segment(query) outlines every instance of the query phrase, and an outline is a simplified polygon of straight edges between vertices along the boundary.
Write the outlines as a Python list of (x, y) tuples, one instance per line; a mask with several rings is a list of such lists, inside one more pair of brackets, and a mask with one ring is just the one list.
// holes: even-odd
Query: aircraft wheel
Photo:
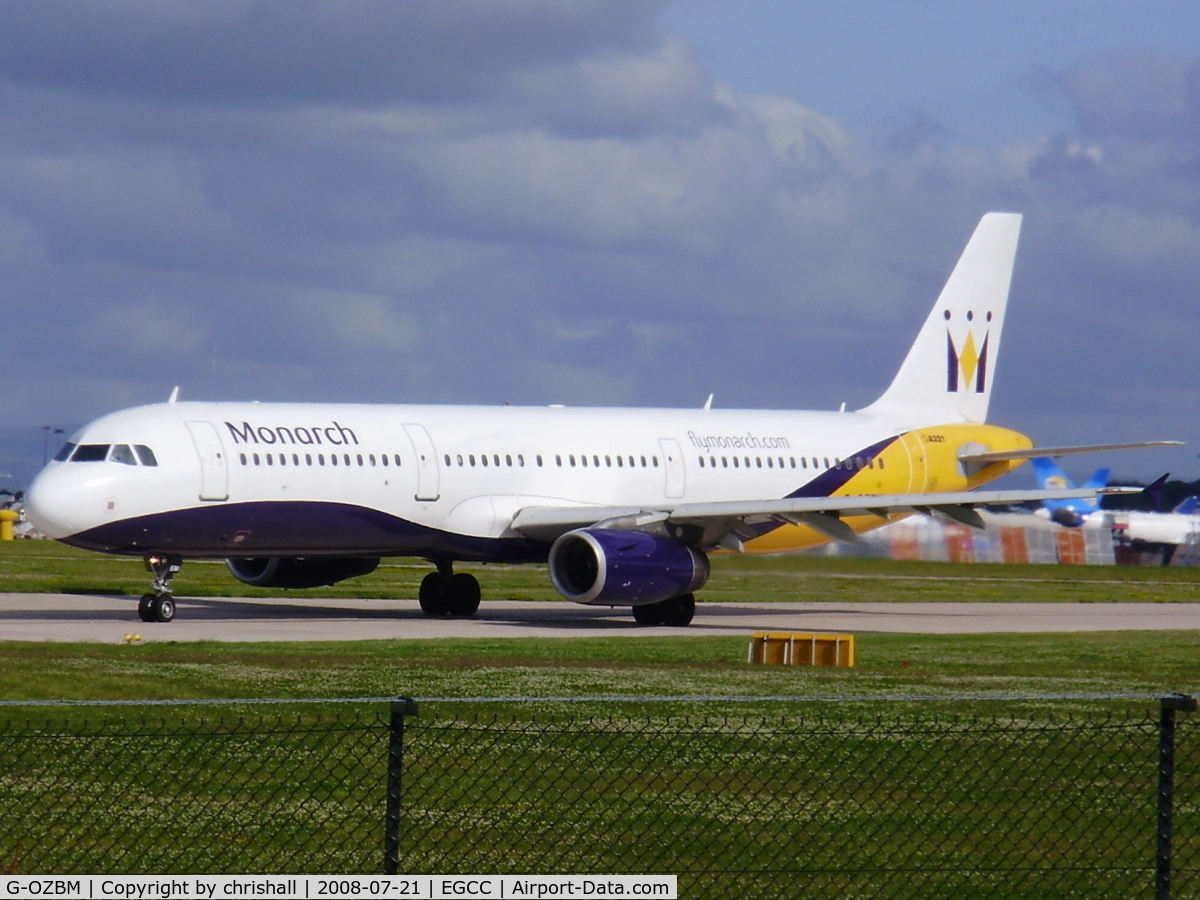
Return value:
[(421, 583), (418, 596), (420, 607), (425, 614), (432, 616), (440, 616), (449, 613), (448, 593), (446, 581), (439, 572), (431, 572), (425, 576)]
[(662, 616), (662, 612), (661, 603), (652, 603), (633, 606), (632, 610), (635, 621), (639, 624), (643, 625), (652, 626), (664, 624)]
[(694, 595), (689, 593), (673, 597), (663, 601), (659, 604), (662, 624), (673, 627), (684, 627), (690, 624), (694, 616), (695, 610), (695, 600)]
[(156, 596), (151, 604), (151, 621), (165, 623), (172, 621), (175, 615), (176, 607), (172, 596), (168, 594), (163, 594)]
[(466, 573), (460, 573), (452, 576), (448, 583), (445, 598), (449, 614), (456, 617), (469, 617), (474, 615), (479, 608), (481, 597), (481, 591), (479, 583), (473, 575)]
[(138, 604), (138, 614), (141, 621), (148, 623), (154, 621), (153, 606), (154, 602), (157, 598), (157, 595), (149, 593), (141, 597)]

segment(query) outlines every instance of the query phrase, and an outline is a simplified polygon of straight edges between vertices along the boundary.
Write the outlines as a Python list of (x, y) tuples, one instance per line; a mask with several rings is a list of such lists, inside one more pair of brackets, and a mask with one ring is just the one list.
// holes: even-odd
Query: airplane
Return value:
[[(1169, 512), (1126, 510), (1101, 511), (1098, 499), (1046, 500), (1041, 506), (1053, 521), (1068, 527), (1076, 527), (1097, 522), (1110, 529), (1119, 544), (1162, 549), (1164, 564), (1169, 564), (1177, 546), (1200, 540), (1200, 517), (1196, 513), (1200, 498), (1190, 495)], [(1039, 487), (1043, 489), (1075, 488), (1071, 480), (1048, 456), (1032, 459)], [(1109, 468), (1098, 469), (1083, 487), (1104, 487), (1108, 482)], [(1165, 475), (1156, 484), (1166, 483)]]
[(1196, 513), (1198, 502), (1197, 496), (1190, 496), (1181, 501), (1171, 512), (1158, 512), (1127, 510), (1113, 510), (1108, 512), (1107, 521), (1118, 544), (1144, 549), (1161, 550), (1163, 565), (1169, 565), (1178, 547), (1184, 544), (1196, 544), (1200, 539), (1200, 517)]
[(547, 563), (550, 582), (563, 597), (581, 604), (629, 608), (640, 625), (687, 626), (695, 612), (695, 594), (710, 578), (709, 553), (720, 551), (773, 553), (843, 539), (920, 510), (981, 527), (978, 506), (1094, 496), (1107, 490), (982, 492), (976, 489), (1044, 452), (1020, 433), (986, 423), (1021, 221), (1019, 213), (990, 213), (983, 216), (886, 392), (858, 412), (749, 410), (685, 409), (183, 402), (174, 391), (167, 403), (113, 412), (79, 429), (27, 490), (28, 516), (45, 535), (83, 549), (143, 557), (154, 585), (138, 604), (144, 622), (170, 622), (176, 613), (169, 583), (186, 558), (224, 558), (232, 575), (251, 586), (312, 589), (370, 573), (383, 557), (422, 557), (436, 567), (420, 584), (418, 603), (427, 615), (471, 616), (479, 609), (481, 589), (473, 574), (453, 572), (455, 562)]
[[(1042, 507), (1051, 520), (1068, 527), (1079, 527), (1100, 509), (1098, 500), (1094, 498), (1079, 498), (1070, 500), (1043, 500)], [(1037, 485), (1043, 489), (1068, 489), (1076, 487), (1072, 481), (1050, 457), (1035, 457), (1032, 461)], [(1084, 483), (1083, 487), (1106, 487), (1110, 472), (1109, 468), (1102, 468), (1095, 471), (1091, 477)]]

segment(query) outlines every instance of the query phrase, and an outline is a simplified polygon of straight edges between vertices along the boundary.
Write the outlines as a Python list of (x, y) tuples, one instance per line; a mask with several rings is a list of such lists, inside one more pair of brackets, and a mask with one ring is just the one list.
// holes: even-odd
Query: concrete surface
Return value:
[(906, 603), (698, 603), (695, 621), (687, 629), (636, 626), (628, 609), (591, 608), (565, 602), (484, 601), (477, 616), (469, 619), (433, 619), (422, 614), (414, 600), (349, 600), (290, 597), (265, 599), (202, 599), (177, 597), (177, 617), (172, 623), (143, 623), (137, 618), (137, 597), (51, 594), (0, 594), (0, 640), (94, 642), (122, 642), (128, 634), (140, 634), (143, 641), (301, 641), (460, 637), (585, 637), (675, 635), (748, 635), (758, 630), (847, 632), (952, 633), (1152, 630), (1200, 630), (1200, 604)]

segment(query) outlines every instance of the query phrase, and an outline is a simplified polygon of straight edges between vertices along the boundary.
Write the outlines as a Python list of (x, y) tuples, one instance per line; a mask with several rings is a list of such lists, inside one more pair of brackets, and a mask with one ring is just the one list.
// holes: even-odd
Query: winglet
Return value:
[(175, 386), (172, 391), (167, 401), (168, 405), (175, 405), (178, 399), (180, 391), (180, 386)]

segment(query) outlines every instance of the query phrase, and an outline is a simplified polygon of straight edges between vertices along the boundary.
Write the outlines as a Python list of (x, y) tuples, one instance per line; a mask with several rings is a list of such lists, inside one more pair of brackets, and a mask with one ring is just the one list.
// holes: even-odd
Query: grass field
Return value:
[[(944, 635), (859, 634), (855, 670), (748, 666), (745, 636), (371, 641), (366, 642), (70, 644), (4, 641), (0, 618), (0, 699), (8, 701), (383, 697), (405, 695), (423, 698), (406, 740), (403, 863), (411, 871), (506, 871), (518, 850), (524, 871), (677, 871), (687, 896), (885, 896), (1134, 895), (1152, 876), (1156, 694), (1200, 691), (1200, 632)], [(269, 707), (242, 703), (172, 707), (26, 707), (0, 710), (0, 797), (9, 828), (0, 832), (0, 862), (11, 871), (378, 871), (386, 740), (379, 728), (322, 731), (319, 720), (385, 717), (385, 704)], [(1197, 602), (1197, 574), (1189, 570), (994, 566), (804, 558), (719, 558), (705, 602), (974, 600)], [(139, 561), (98, 557), (50, 543), (0, 544), (0, 590), (141, 594), (149, 580)], [(398, 562), (323, 594), (353, 597), (412, 597), (428, 566)], [(555, 599), (542, 568), (476, 567), (487, 599)], [(175, 587), (180, 596), (256, 595), (216, 563), (189, 562)], [(1183, 894), (1195, 885), (1195, 788), (1188, 779), (1177, 822)], [(1189, 720), (1180, 772), (1195, 772)]]
[[(0, 692), (5, 700), (389, 696), (454, 697), (666, 696), (843, 697), (1069, 694), (1149, 694), (1200, 689), (1200, 632), (1125, 632), (1068, 634), (939, 636), (860, 634), (854, 671), (747, 666), (745, 637), (618, 638), (383, 641), (294, 644), (153, 643), (141, 646), (0, 642)], [(919, 600), (993, 600), (1192, 602), (1200, 600), (1200, 573), (1189, 569), (972, 565), (794, 557), (760, 558), (718, 558), (702, 601), (834, 600), (842, 603)], [(99, 556), (43, 541), (0, 544), (0, 590), (140, 594), (148, 579), (139, 561)], [(541, 567), (478, 566), (485, 599), (556, 599)], [(396, 560), (369, 576), (321, 592), (348, 597), (412, 597), (427, 565)], [(220, 563), (188, 562), (175, 585), (180, 596), (266, 595), (235, 581)], [(680, 711), (712, 710), (710, 703), (679, 707)], [(1028, 701), (1022, 707), (1054, 707), (1054, 701)]]
[[(1200, 568), (962, 564), (802, 556), (724, 556), (713, 557), (711, 579), (699, 596), (704, 602), (849, 600), (854, 602), (919, 601), (1154, 602), (1200, 602)], [(140, 595), (149, 589), (151, 578), (139, 559), (95, 554), (47, 541), (0, 542), (0, 592), (48, 592)], [(388, 559), (371, 575), (320, 589), (320, 596), (348, 598), (414, 598), (421, 579), (433, 568), (422, 560)], [(558, 600), (543, 566), (460, 565), (456, 568), (474, 572), (481, 582), (484, 600)], [(280, 591), (253, 588), (236, 580), (221, 561), (189, 560), (171, 585), (177, 595), (200, 597), (276, 597)]]

